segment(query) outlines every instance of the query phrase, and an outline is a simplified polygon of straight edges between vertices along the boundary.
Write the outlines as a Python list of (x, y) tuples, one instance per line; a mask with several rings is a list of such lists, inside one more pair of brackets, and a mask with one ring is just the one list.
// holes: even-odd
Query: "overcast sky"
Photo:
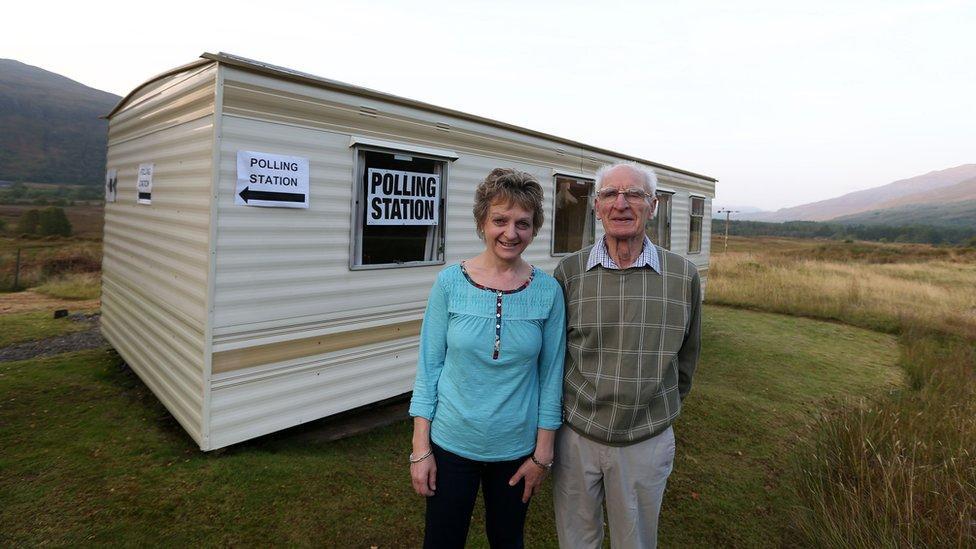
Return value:
[(384, 1), (376, 2), (210, 1), (170, 2), (77, 2), (55, 8), (46, 2), (14, 2), (4, 6), (5, 30), (0, 36), (0, 56), (38, 66), (121, 96), (155, 74), (190, 61), (205, 51), (223, 51), (491, 118), (645, 158), (718, 178), (717, 204), (774, 209), (827, 198), (976, 160), (976, 1), (902, 0), (679, 2)]

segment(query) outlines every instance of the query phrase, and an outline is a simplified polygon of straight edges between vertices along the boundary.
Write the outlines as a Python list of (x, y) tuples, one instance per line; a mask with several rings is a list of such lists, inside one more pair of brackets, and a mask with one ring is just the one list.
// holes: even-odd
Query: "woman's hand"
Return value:
[(417, 494), (427, 497), (434, 495), (436, 488), (436, 464), (431, 445), (430, 436), (431, 421), (423, 417), (415, 416), (412, 443), (411, 461), (422, 456), (426, 457), (410, 465), (411, 478), (413, 487)]
[(427, 497), (434, 495), (436, 488), (436, 464), (434, 456), (432, 454), (417, 463), (410, 464), (410, 470), (413, 488), (417, 494)]
[(536, 464), (531, 458), (526, 459), (509, 482), (509, 486), (515, 486), (519, 481), (524, 479), (525, 483), (522, 500), (523, 503), (527, 503), (540, 489), (548, 470)]

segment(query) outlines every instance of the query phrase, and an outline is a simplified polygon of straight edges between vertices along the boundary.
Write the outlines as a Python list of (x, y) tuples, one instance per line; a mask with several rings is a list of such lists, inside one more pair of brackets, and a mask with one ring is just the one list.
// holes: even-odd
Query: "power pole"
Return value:
[(728, 242), (729, 220), (730, 214), (740, 212), (727, 209), (722, 209), (717, 212), (718, 214), (725, 213), (726, 217), (725, 224), (724, 247), (723, 253), (727, 252)]

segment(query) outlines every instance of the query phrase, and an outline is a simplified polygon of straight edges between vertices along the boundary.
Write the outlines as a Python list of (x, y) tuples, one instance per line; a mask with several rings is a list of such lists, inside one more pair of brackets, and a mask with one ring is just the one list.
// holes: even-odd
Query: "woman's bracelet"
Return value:
[(554, 461), (550, 461), (547, 465), (541, 462), (532, 454), (530, 458), (534, 464), (546, 471), (550, 471), (553, 465)]
[(432, 455), (432, 449), (428, 449), (426, 453), (421, 456), (415, 458), (413, 452), (409, 456), (409, 460), (411, 464), (418, 463), (422, 461)]

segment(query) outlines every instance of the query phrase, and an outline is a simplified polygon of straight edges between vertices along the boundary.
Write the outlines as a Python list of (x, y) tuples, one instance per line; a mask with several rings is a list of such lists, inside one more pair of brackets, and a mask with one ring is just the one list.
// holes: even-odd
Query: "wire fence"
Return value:
[(23, 290), (40, 284), (51, 277), (74, 272), (96, 272), (100, 270), (100, 250), (87, 246), (70, 243), (54, 243), (50, 244), (16, 246), (0, 250), (0, 291), (11, 292)]

